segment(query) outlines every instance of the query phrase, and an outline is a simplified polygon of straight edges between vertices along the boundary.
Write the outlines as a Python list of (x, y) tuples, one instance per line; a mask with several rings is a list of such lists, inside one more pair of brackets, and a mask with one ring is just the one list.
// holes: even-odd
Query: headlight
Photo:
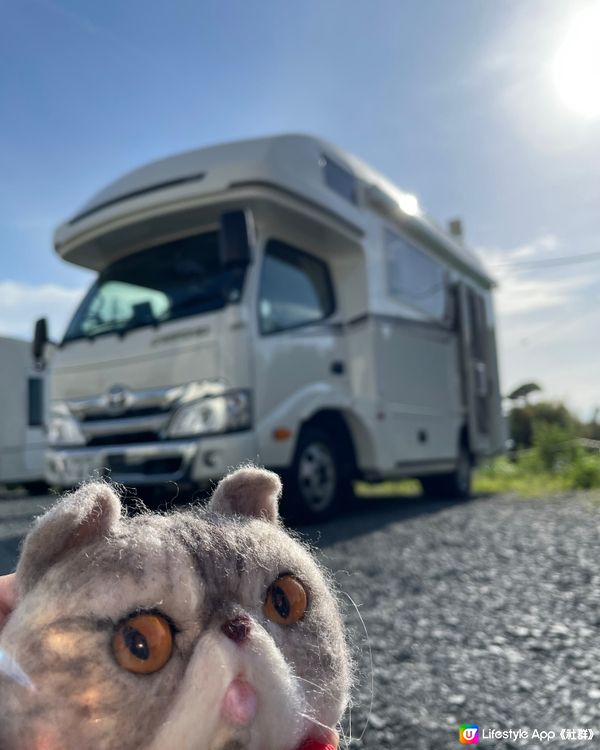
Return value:
[(182, 406), (175, 413), (166, 431), (169, 437), (178, 437), (214, 433), (221, 433), (249, 428), (251, 424), (251, 405), (250, 394), (246, 391), (234, 391), (220, 396), (204, 398)]
[(48, 429), (48, 443), (52, 446), (64, 446), (81, 445), (85, 444), (85, 439), (79, 428), (78, 422), (70, 413), (66, 405), (58, 403), (52, 407)]

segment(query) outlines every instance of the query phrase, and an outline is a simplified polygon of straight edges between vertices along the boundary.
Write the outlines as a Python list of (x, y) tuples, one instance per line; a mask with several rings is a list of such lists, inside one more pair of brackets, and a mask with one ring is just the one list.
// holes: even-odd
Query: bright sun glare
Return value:
[(561, 97), (566, 105), (575, 112), (585, 116), (591, 117), (600, 115), (600, 3), (596, 3), (579, 12), (573, 20), (555, 59), (554, 71), (556, 84)]

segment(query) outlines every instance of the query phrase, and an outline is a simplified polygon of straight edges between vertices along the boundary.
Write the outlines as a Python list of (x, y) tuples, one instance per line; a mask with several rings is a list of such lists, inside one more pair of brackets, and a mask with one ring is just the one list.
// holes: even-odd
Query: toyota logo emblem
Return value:
[(113, 385), (107, 392), (106, 396), (107, 410), (113, 415), (122, 414), (128, 407), (130, 400), (130, 392), (127, 387), (120, 385)]

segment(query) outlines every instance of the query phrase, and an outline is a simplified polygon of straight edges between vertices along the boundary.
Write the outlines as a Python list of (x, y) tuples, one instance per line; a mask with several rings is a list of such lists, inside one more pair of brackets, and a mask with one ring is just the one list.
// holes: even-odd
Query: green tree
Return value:
[(529, 382), (520, 386), (511, 392), (508, 396), (510, 400), (515, 402), (521, 400), (526, 404), (528, 404), (528, 398), (532, 393), (541, 392), (542, 388), (535, 382)]
[(510, 411), (508, 419), (510, 436), (517, 448), (529, 448), (533, 446), (536, 425), (552, 425), (558, 427), (565, 436), (576, 437), (580, 427), (578, 420), (572, 415), (564, 404), (559, 402), (539, 402), (535, 404), (528, 404), (524, 406), (516, 406)]

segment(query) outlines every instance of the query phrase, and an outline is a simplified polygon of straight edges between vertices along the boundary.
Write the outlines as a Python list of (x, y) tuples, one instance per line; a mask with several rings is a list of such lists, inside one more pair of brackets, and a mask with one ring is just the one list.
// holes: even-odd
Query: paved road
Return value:
[[(352, 736), (360, 737), (370, 712), (370, 725), (362, 739), (351, 744), (359, 750), (448, 750), (458, 748), (458, 724), (472, 722), (480, 725), (481, 748), (545, 750), (600, 748), (600, 495), (571, 494), (551, 499), (522, 500), (511, 497), (480, 498), (467, 503), (430, 502), (417, 499), (369, 500), (363, 509), (320, 527), (305, 527), (301, 530), (316, 546), (325, 563), (334, 571), (340, 588), (355, 601), (369, 633), (366, 638), (357, 612), (343, 595), (357, 665), (352, 718)], [(0, 572), (13, 568), (20, 535), (26, 530), (29, 518), (53, 501), (47, 498), (0, 500)], [(491, 731), (520, 730), (528, 733), (524, 740), (488, 738)], [(593, 743), (577, 738), (578, 729), (596, 732)], [(552, 742), (533, 736), (533, 732), (557, 732)], [(572, 739), (560, 739), (560, 731), (575, 732)], [(371, 679), (374, 686), (371, 712)]]
[[(425, 501), (420, 498), (403, 498), (396, 501), (387, 498), (379, 499), (365, 500), (364, 509), (327, 523), (320, 527), (305, 526), (300, 530), (306, 538), (317, 546), (324, 548), (336, 542), (356, 536), (363, 536), (375, 529), (383, 527), (392, 522), (436, 511), (448, 507), (447, 501)], [(52, 495), (33, 497), (16, 493), (0, 493), (0, 575), (13, 570), (17, 560), (20, 542), (36, 516), (42, 513), (58, 499)]]

